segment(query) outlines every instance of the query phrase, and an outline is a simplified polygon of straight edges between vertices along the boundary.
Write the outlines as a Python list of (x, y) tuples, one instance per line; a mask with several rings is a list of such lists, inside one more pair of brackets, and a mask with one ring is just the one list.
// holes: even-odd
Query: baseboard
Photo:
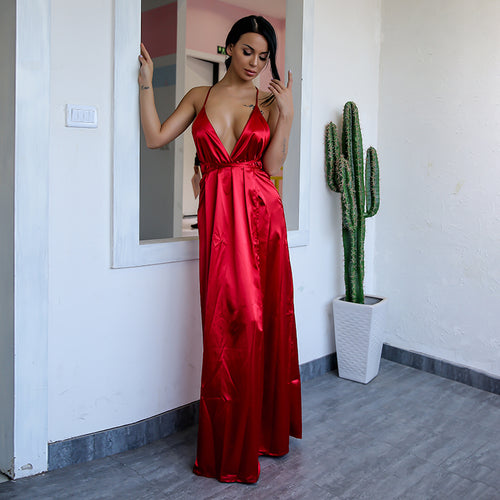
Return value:
[(48, 443), (48, 471), (74, 464), (82, 463), (140, 447), (168, 436), (196, 423), (198, 418), (199, 400), (135, 423), (65, 440)]
[[(198, 422), (199, 400), (186, 405), (135, 423), (90, 434), (50, 443), (48, 445), (48, 470), (54, 470), (74, 464), (82, 463), (134, 449), (164, 438)], [(337, 367), (336, 360), (336, 353), (300, 365), (301, 381), (309, 380), (333, 370)]]
[(333, 353), (317, 359), (300, 365), (300, 371), (301, 381), (305, 382), (312, 379), (334, 370), (337, 369), (337, 358), (336, 353)]
[(500, 394), (500, 379), (485, 374), (466, 367), (455, 365), (449, 362), (421, 354), (384, 344), (382, 354), (382, 358), (392, 361), (452, 380), (486, 391), (496, 394)]

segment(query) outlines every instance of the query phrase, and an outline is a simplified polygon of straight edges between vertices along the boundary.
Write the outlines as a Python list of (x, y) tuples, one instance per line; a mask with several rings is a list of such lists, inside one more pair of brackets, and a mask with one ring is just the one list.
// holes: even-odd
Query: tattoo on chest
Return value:
[[(244, 107), (253, 108), (251, 109), (255, 108), (255, 105), (254, 104), (243, 104)], [(258, 108), (258, 109), (265, 118), (264, 111), (263, 113), (262, 109)]]

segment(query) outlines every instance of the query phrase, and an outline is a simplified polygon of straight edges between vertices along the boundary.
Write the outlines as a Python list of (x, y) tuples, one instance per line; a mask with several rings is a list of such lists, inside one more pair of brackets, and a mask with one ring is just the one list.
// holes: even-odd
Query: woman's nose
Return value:
[(257, 66), (257, 57), (259, 56), (254, 56), (250, 61), (251, 65), (253, 66)]

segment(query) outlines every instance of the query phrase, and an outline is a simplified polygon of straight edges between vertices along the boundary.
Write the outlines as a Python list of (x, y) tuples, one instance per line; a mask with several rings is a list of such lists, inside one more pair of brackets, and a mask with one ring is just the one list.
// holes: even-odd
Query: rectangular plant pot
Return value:
[(339, 376), (351, 380), (365, 384), (369, 382), (378, 374), (383, 343), (387, 298), (365, 296), (365, 304), (358, 304), (345, 301), (345, 296), (339, 296), (333, 302), (334, 324)]

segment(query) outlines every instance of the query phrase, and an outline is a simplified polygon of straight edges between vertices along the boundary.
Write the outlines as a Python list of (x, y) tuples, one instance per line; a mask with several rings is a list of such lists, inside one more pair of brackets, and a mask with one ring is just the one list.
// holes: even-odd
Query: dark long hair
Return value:
[[(269, 51), (269, 58), (271, 69), (272, 77), (279, 80), (280, 78), (276, 63), (277, 40), (274, 28), (264, 17), (260, 16), (251, 15), (240, 19), (233, 25), (227, 36), (225, 44), (226, 49), (231, 44), (236, 44), (242, 35), (249, 32), (259, 34), (265, 38), (267, 42)], [(263, 104), (268, 105), (275, 99), (272, 94), (264, 100)], [(226, 67), (228, 70), (231, 63), (230, 55), (225, 62)]]

